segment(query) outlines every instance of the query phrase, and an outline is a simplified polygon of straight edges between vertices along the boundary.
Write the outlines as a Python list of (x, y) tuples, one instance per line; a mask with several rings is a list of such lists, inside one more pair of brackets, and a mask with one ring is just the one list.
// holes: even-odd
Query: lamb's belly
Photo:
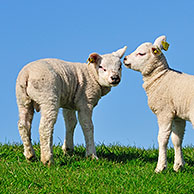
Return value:
[(190, 118), (188, 114), (177, 114), (178, 117), (184, 120), (190, 121)]
[(61, 108), (63, 108), (71, 110), (77, 110), (77, 109), (75, 105), (76, 104), (64, 104), (66, 105), (62, 105)]
[(78, 88), (76, 81), (72, 79), (73, 80), (65, 80), (63, 83), (63, 85), (61, 93), (60, 103), (60, 107), (63, 108), (74, 110), (76, 109), (75, 100), (75, 98), (77, 94), (77, 86)]
[(184, 107), (177, 109), (176, 116), (177, 116), (182, 119), (185, 120), (190, 121), (190, 113), (188, 109), (186, 108), (182, 108)]
[(74, 102), (74, 97), (73, 97), (65, 96), (67, 97), (62, 97), (60, 103), (60, 107), (63, 108), (69, 109), (72, 110), (76, 110), (76, 106)]

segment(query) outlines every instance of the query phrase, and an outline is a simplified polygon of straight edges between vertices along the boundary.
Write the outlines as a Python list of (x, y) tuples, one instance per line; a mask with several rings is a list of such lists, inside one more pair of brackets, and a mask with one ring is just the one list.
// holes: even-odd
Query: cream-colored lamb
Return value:
[(155, 40), (154, 44), (150, 43), (145, 43), (141, 45), (132, 53), (124, 58), (124, 62), (125, 66), (131, 69), (138, 71), (142, 73), (144, 82), (143, 87), (147, 93), (148, 99), (148, 104), (150, 108), (156, 115), (158, 120), (159, 130), (158, 138), (159, 148), (159, 154), (158, 163), (155, 171), (160, 172), (164, 170), (167, 166), (167, 146), (170, 134), (172, 133), (172, 141), (174, 146), (175, 152), (174, 170), (177, 171), (184, 166), (184, 162), (182, 152), (182, 144), (184, 133), (186, 120), (191, 121), (194, 127), (194, 76), (188, 75), (171, 69), (168, 65), (165, 57), (161, 51), (162, 49), (167, 50), (168, 48), (168, 44), (165, 36), (161, 36)]
[(41, 116), (39, 130), (40, 135), (41, 161), (45, 164), (51, 165), (53, 159), (52, 142), (54, 125), (56, 121), (59, 108), (63, 108), (63, 114), (66, 126), (66, 136), (63, 147), (62, 147), (65, 153), (68, 149), (73, 150), (73, 139), (74, 129), (77, 122), (76, 115), (76, 111), (78, 111), (78, 117), (85, 137), (86, 145), (86, 156), (92, 155), (92, 157), (97, 157), (94, 142), (93, 132), (92, 113), (94, 106), (96, 106), (100, 98), (108, 93), (111, 89), (111, 87), (119, 84), (121, 77), (121, 59), (125, 52), (127, 47), (125, 47), (111, 54), (101, 55), (94, 53), (90, 54), (88, 61), (90, 63), (77, 63), (67, 62), (57, 59), (43, 59), (27, 64), (21, 71), (18, 76), (16, 84), (16, 94), (19, 113), (19, 118), (18, 127), (24, 147), (24, 154), (27, 160), (33, 158), (35, 155), (31, 142), (31, 123), (33, 118), (34, 110), (41, 111)]

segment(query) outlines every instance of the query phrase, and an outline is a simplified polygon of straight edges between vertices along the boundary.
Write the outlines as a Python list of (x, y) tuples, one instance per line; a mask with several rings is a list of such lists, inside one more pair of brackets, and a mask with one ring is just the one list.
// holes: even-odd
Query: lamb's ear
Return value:
[(92, 53), (91, 55), (90, 53), (88, 60), (87, 59), (88, 64), (93, 63), (97, 63), (97, 61), (102, 57), (100, 55), (96, 53)]
[(167, 51), (169, 47), (169, 43), (167, 43), (166, 38), (167, 37), (163, 35), (164, 36), (162, 36), (159, 37), (155, 40), (154, 45), (158, 47), (162, 50), (163, 48), (163, 50)]
[(160, 55), (161, 53), (161, 51), (159, 47), (157, 46), (153, 46), (152, 49), (152, 53), (155, 55)]
[(121, 49), (117, 50), (117, 51), (112, 53), (113, 55), (118, 57), (121, 58), (122, 58), (126, 51), (127, 47), (126, 45), (125, 47), (124, 47)]

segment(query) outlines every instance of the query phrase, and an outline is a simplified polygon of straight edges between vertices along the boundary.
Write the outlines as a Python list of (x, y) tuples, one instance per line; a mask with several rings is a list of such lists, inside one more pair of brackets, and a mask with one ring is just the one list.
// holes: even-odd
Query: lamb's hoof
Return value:
[(44, 166), (48, 166), (49, 167), (54, 164), (54, 162), (53, 157), (50, 157), (49, 159), (42, 157), (41, 158), (41, 162), (42, 162)]
[(34, 161), (36, 158), (34, 151), (32, 152), (27, 152), (29, 153), (24, 152), (24, 155), (27, 161)]
[(156, 173), (160, 173), (167, 169), (167, 167), (165, 166), (161, 167), (156, 167), (155, 172)]
[(91, 155), (92, 159), (98, 160), (98, 159), (97, 155), (93, 154), (92, 153), (92, 157)]
[(175, 172), (182, 171), (184, 168), (184, 164), (174, 164), (173, 168)]
[(54, 163), (54, 161), (53, 160), (43, 161), (41, 159), (41, 163), (42, 162), (44, 166), (48, 166), (49, 167), (53, 165)]
[(98, 158), (96, 154), (90, 154), (92, 155), (88, 155), (85, 157), (90, 158), (93, 160), (96, 159), (94, 160), (98, 160)]
[(29, 162), (33, 162), (37, 159), (35, 155), (34, 155), (29, 158), (27, 158), (25, 159)]

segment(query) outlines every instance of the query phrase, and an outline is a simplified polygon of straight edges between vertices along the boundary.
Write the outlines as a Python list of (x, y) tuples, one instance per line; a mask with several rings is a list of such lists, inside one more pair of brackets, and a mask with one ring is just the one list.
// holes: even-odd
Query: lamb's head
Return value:
[(134, 52), (124, 58), (124, 63), (126, 67), (142, 73), (142, 75), (147, 75), (155, 69), (160, 66), (162, 65), (165, 66), (161, 68), (167, 68), (168, 66), (166, 62), (166, 60), (161, 50), (168, 50), (169, 45), (166, 41), (166, 37), (164, 36), (160, 36), (155, 40), (154, 44), (150, 43), (144, 43), (137, 48)]
[(117, 51), (110, 54), (100, 55), (96, 53), (94, 53), (90, 54), (89, 59), (88, 57), (89, 64), (94, 66), (96, 70), (98, 78), (98, 81), (100, 85), (106, 87), (110, 87), (118, 85), (121, 79), (121, 76), (122, 64), (120, 60), (123, 56), (127, 48), (126, 45), (124, 48), (117, 50)]

